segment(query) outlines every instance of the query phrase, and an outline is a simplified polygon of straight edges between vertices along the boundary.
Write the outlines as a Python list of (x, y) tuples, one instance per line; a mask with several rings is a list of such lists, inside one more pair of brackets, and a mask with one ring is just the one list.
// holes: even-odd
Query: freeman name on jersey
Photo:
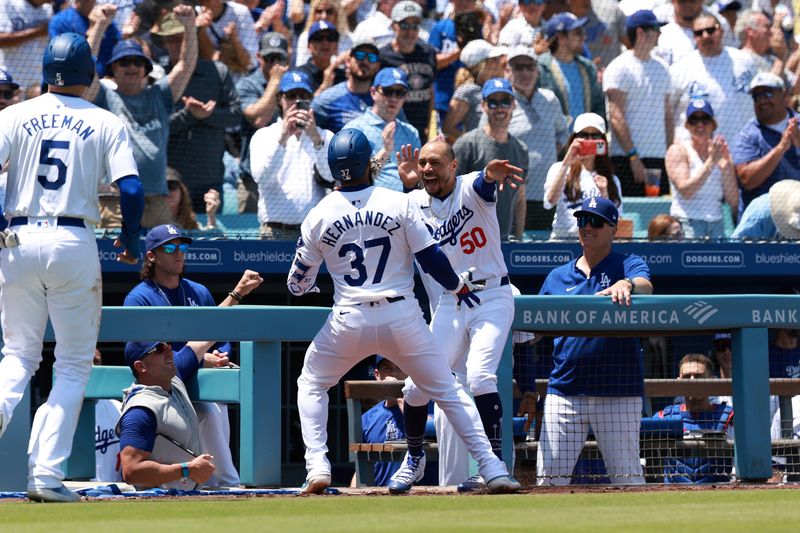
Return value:
[(348, 230), (358, 226), (371, 226), (380, 227), (385, 230), (390, 235), (401, 227), (400, 223), (395, 221), (393, 217), (388, 216), (381, 212), (368, 210), (363, 212), (359, 210), (352, 217), (348, 214), (333, 222), (332, 227), (328, 227), (321, 238), (321, 242), (332, 247), (336, 245), (339, 238)]
[(35, 132), (53, 128), (70, 130), (75, 132), (84, 140), (88, 139), (95, 130), (88, 125), (84, 126), (84, 121), (80, 119), (73, 123), (73, 115), (49, 114), (42, 114), (37, 118), (33, 118), (21, 124), (23, 128), (31, 138)]

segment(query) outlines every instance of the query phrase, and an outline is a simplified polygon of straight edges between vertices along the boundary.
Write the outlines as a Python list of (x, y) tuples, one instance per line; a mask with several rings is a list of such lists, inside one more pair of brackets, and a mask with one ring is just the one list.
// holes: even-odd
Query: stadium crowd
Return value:
[[(123, 118), (130, 131), (146, 194), (145, 228), (171, 222), (189, 230), (220, 229), (257, 231), (262, 238), (294, 239), (305, 214), (337, 184), (320, 161), (331, 135), (348, 125), (364, 130), (383, 167), (377, 184), (406, 192), (420, 184), (400, 182), (395, 154), (404, 143), (417, 148), (438, 134), (455, 143), (460, 173), (478, 170), (494, 155), (524, 169), (525, 185), (499, 198), (503, 239), (576, 239), (568, 214), (593, 194), (613, 199), (625, 221), (627, 202), (635, 230), (618, 237), (644, 237), (651, 218), (668, 214), (679, 220), (685, 239), (752, 239), (797, 238), (800, 228), (794, 220), (800, 207), (787, 199), (770, 205), (767, 194), (776, 182), (800, 179), (800, 140), (795, 109), (800, 88), (800, 49), (795, 38), (793, 7), (786, 1), (620, 0), (308, 0), (125, 0), (11, 0), (0, 5), (0, 108), (33, 97), (42, 90), (37, 59), (51, 36), (68, 30), (88, 36), (101, 82), (86, 97)], [(102, 227), (120, 227), (119, 193), (110, 185), (102, 191)], [(490, 102), (480, 92), (488, 81), (504, 78), (509, 82), (508, 98)], [(630, 210), (646, 196), (660, 196), (663, 202)], [(590, 117), (595, 127), (588, 137), (576, 129)], [(755, 201), (752, 217), (743, 213)]]

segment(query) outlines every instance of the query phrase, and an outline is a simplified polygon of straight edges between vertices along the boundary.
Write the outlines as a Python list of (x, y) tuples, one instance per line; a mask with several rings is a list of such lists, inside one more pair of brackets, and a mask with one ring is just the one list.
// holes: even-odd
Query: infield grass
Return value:
[(2, 532), (49, 533), (92, 532), (181, 533), (212, 531), (218, 533), (247, 533), (253, 531), (272, 531), (351, 532), (399, 531), (405, 533), (452, 532), (538, 531), (645, 532), (668, 531), (685, 532), (694, 531), (727, 533), (800, 530), (800, 490), (710, 490), (706, 491), (624, 493), (526, 494), (507, 496), (455, 496), (451, 495), (408, 497), (369, 496), (284, 497), (214, 500), (190, 500), (98, 501), (67, 505), (15, 503), (0, 503), (0, 528)]

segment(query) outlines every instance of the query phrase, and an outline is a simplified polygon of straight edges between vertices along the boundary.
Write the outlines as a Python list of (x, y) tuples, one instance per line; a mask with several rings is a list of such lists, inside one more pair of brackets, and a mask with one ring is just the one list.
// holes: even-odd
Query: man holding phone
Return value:
[(325, 188), (332, 188), (333, 181), (327, 161), (327, 146), (334, 133), (316, 126), (314, 114), (310, 109), (313, 96), (312, 82), (305, 72), (295, 70), (284, 73), (280, 81), (278, 95), (281, 117), (277, 122), (256, 132), (251, 140), (250, 151), (252, 175), (259, 187), (258, 214), (261, 225), (260, 236), (265, 239), (278, 239), (295, 241), (300, 236), (300, 224), (308, 212), (325, 195)]

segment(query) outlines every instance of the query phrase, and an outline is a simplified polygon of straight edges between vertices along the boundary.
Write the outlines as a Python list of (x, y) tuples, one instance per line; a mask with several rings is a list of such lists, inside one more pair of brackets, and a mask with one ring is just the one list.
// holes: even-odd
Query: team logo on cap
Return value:
[(300, 75), (296, 73), (292, 73), (293, 81), (298, 82), (302, 82), (302, 78)]
[(175, 227), (171, 225), (167, 225), (167, 229), (170, 234), (175, 235), (179, 234), (179, 232)]
[(597, 203), (595, 197), (592, 197), (588, 206), (590, 208), (597, 208)]
[(503, 87), (503, 83), (499, 80), (495, 80), (494, 84), (496, 88), (501, 88)]
[(701, 99), (696, 99), (692, 101), (693, 106), (696, 107), (704, 107), (706, 103), (705, 100)]
[(279, 47), (281, 43), (280, 37), (274, 36), (268, 40), (268, 44), (273, 47)]
[(400, 79), (402, 78), (402, 74), (400, 70), (395, 68), (395, 69), (392, 70), (392, 73), (395, 78), (396, 79)]

